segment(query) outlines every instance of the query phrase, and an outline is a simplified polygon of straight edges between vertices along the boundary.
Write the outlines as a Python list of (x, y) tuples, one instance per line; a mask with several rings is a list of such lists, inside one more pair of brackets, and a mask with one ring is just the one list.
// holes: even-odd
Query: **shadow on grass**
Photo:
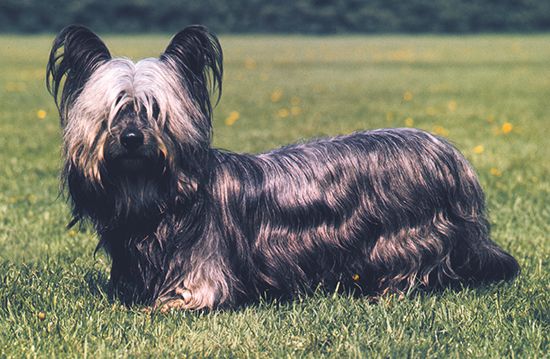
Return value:
[(112, 295), (110, 287), (108, 275), (104, 272), (96, 269), (89, 269), (84, 275), (84, 282), (86, 283), (88, 291), (93, 297), (98, 297), (111, 303), (116, 302), (116, 298)]

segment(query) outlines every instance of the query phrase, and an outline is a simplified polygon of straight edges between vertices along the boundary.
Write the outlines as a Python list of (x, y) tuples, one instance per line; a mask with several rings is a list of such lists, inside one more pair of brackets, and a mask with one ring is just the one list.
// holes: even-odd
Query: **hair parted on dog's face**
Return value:
[[(148, 58), (135, 63), (125, 58), (112, 58), (106, 46), (98, 36), (83, 26), (73, 25), (64, 29), (54, 41), (47, 68), (47, 87), (56, 100), (64, 132), (65, 178), (72, 198), (77, 200), (83, 193), (73, 195), (70, 180), (85, 181), (91, 191), (104, 191), (106, 186), (113, 185), (113, 178), (130, 185), (136, 171), (156, 178), (165, 173), (177, 182), (174, 186), (182, 192), (189, 191), (196, 187), (201, 173), (200, 166), (208, 152), (211, 139), (211, 124), (212, 106), (209, 93), (217, 90), (220, 98), (223, 69), (221, 48), (218, 39), (201, 26), (190, 26), (175, 35), (160, 58)], [(191, 169), (183, 175), (181, 168)], [(139, 185), (143, 190), (147, 187), (144, 182)], [(128, 188), (119, 184), (120, 189)]]

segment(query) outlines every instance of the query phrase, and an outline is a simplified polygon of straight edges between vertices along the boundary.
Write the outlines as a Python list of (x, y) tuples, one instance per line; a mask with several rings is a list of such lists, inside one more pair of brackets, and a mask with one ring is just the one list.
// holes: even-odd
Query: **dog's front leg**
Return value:
[(160, 303), (160, 312), (165, 313), (172, 310), (176, 310), (193, 309), (190, 305), (192, 301), (192, 295), (190, 290), (186, 289), (179, 288), (174, 291), (174, 296), (168, 299), (166, 299)]
[(189, 310), (212, 309), (215, 307), (217, 301), (216, 298), (216, 291), (214, 288), (207, 286), (197, 286), (192, 289), (182, 288), (176, 289), (173, 297), (165, 300), (160, 304), (160, 311), (164, 313), (173, 310)]
[(207, 309), (212, 310), (230, 299), (230, 285), (223, 272), (217, 270), (221, 267), (215, 266), (210, 266), (208, 271), (204, 271), (200, 270), (189, 274), (178, 287), (171, 291), (171, 294), (165, 298), (161, 299), (159, 304), (161, 312), (165, 312), (173, 309), (196, 310)]

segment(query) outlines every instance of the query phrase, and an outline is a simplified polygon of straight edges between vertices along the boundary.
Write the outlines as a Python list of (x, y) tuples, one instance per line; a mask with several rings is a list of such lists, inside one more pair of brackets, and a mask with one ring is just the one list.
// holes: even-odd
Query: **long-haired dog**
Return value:
[(73, 224), (83, 219), (92, 223), (101, 239), (98, 248), (104, 248), (113, 261), (110, 280), (116, 294), (125, 302), (157, 306), (195, 309), (234, 306), (266, 294), (287, 297), (320, 287), (330, 290), (349, 288), (370, 295), (391, 292), (404, 293), (416, 288), (426, 290), (510, 279), (519, 273), (518, 262), (490, 240), (483, 193), (472, 167), (454, 147), (443, 139), (416, 129), (381, 129), (289, 146), (257, 155), (233, 153), (211, 148), (212, 112), (210, 92), (221, 94), (222, 50), (216, 37), (201, 26), (191, 26), (176, 34), (160, 58), (148, 58), (135, 63), (125, 58), (112, 58), (105, 44), (92, 32), (83, 26), (69, 26), (60, 32), (54, 42), (47, 67), (47, 83), (59, 109), (63, 133), (65, 162), (62, 177), (72, 204)]

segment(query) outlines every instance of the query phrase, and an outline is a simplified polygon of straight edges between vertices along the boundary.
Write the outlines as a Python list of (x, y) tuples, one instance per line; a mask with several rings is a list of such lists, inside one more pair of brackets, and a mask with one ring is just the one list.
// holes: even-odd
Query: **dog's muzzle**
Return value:
[(113, 151), (111, 152), (113, 163), (117, 171), (128, 172), (141, 172), (151, 170), (153, 163), (157, 161), (152, 150), (152, 145), (150, 141), (146, 140), (144, 132), (136, 127), (130, 126), (123, 130), (119, 135), (117, 143), (114, 144)]
[(121, 144), (129, 151), (135, 151), (139, 149), (143, 145), (144, 141), (144, 136), (142, 132), (137, 129), (130, 128), (123, 131), (120, 137)]

